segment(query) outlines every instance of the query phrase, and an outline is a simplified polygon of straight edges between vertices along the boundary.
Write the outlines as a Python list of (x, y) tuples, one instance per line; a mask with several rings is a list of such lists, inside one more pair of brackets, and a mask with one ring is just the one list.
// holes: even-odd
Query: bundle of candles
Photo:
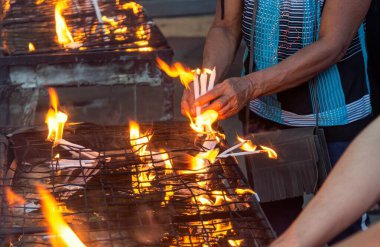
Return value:
[[(193, 83), (195, 100), (201, 96), (202, 96), (207, 92), (213, 89), (215, 81), (216, 75), (216, 71), (215, 66), (213, 70), (208, 69), (204, 69), (202, 72), (200, 69), (196, 69), (194, 73), (194, 79)], [(197, 116), (201, 115), (201, 108), (202, 107), (198, 106), (196, 108), (196, 112)]]

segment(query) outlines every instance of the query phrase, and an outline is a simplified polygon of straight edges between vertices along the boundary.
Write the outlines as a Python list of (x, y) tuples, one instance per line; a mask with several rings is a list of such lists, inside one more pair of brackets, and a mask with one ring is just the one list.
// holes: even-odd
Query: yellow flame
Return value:
[(175, 78), (179, 77), (180, 80), (183, 85), (187, 88), (189, 88), (189, 83), (193, 82), (194, 76), (194, 75), (192, 71), (184, 65), (178, 62), (176, 62), (171, 66), (169, 65), (161, 59), (157, 57), (156, 60), (157, 63), (159, 68), (165, 72), (169, 77)]
[(249, 140), (242, 139), (242, 138), (238, 136), (237, 139), (242, 143), (244, 143), (240, 148), (245, 151), (253, 152), (254, 151), (257, 149), (257, 146), (255, 145)]
[(230, 240), (232, 239), (228, 240), (229, 245), (233, 247), (238, 247), (242, 245), (240, 244), (242, 244), (244, 240), (240, 239), (242, 240)]
[(33, 43), (29, 42), (28, 46), (29, 52), (34, 52), (36, 49)]
[(57, 247), (65, 246), (72, 247), (86, 247), (83, 243), (68, 225), (65, 221), (61, 213), (56, 201), (52, 195), (43, 187), (38, 185), (37, 190), (40, 195), (41, 201), (41, 206), (43, 214), (48, 224), (49, 230), (52, 235), (51, 242), (52, 246)]
[(195, 118), (195, 122), (192, 118), (189, 113), (187, 113), (188, 117), (190, 120), (190, 126), (195, 132), (200, 133), (217, 133), (212, 127), (213, 123), (217, 121), (218, 117), (218, 113), (214, 110), (207, 110), (200, 115)]
[(22, 205), (26, 203), (25, 199), (20, 195), (16, 194), (10, 187), (5, 187), (5, 191), (6, 199), (9, 205), (12, 206), (18, 205)]
[(59, 102), (58, 97), (56, 92), (53, 88), (49, 88), (48, 90), (50, 98), (50, 107), (47, 114), (45, 119), (45, 123), (47, 124), (49, 132), (48, 133), (47, 140), (52, 141), (56, 141), (63, 138), (64, 127), (66, 122), (68, 118), (67, 114), (63, 113), (58, 110), (59, 104)]
[(38, 5), (39, 5), (45, 2), (45, 0), (36, 0), (35, 4)]
[(260, 145), (260, 148), (265, 152), (267, 152), (269, 158), (273, 159), (277, 159), (278, 157), (277, 153), (272, 149), (268, 147)]

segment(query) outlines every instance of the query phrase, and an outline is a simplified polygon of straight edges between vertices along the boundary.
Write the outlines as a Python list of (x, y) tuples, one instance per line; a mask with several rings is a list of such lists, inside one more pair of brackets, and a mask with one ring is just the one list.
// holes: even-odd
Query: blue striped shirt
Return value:
[[(370, 89), (367, 71), (367, 52), (365, 46), (365, 40), (364, 25), (362, 24), (343, 58), (336, 64), (325, 70), (316, 77), (317, 85), (316, 90), (311, 82), (307, 82), (297, 87), (276, 94), (255, 99), (249, 103), (250, 109), (259, 116), (281, 124), (292, 126), (314, 126), (316, 119), (314, 97), (317, 92), (319, 111), (319, 126), (330, 126), (345, 125), (366, 117), (371, 114)], [(254, 43), (255, 70), (262, 70), (275, 65), (313, 42), (315, 14), (320, 27), (321, 15), (325, 0), (319, 0), (319, 5), (316, 9), (313, 0), (259, 0), (255, 26)], [(244, 7), (242, 23), (242, 32), (247, 45), (243, 75), (247, 71), (250, 46), (252, 19), (252, 11), (256, 0), (244, 0)], [(314, 13), (317, 8), (318, 13)]]

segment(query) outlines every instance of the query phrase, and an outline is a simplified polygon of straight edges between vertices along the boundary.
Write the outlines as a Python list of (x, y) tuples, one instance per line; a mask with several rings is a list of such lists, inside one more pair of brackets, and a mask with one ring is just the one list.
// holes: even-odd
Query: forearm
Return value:
[(380, 155), (378, 148), (380, 141), (380, 118), (378, 118), (362, 133), (355, 140), (349, 147), (337, 164), (320, 190), (315, 197), (292, 225), (280, 239), (293, 239), (297, 244), (294, 246), (319, 246), (325, 243), (360, 217), (360, 215), (377, 202), (380, 198), (380, 181), (379, 177), (380, 173)]
[(234, 28), (213, 26), (208, 33), (205, 45), (203, 57), (203, 68), (208, 68), (212, 69), (213, 67), (217, 68), (216, 72), (217, 72), (216, 82), (220, 82), (225, 77), (228, 72), (233, 61), (237, 50), (240, 44), (241, 40), (240, 28), (235, 28), (238, 30), (230, 30)]
[(216, 66), (217, 75), (216, 82), (220, 82), (228, 72), (241, 41), (241, 29), (242, 9), (243, 7), (241, 1), (224, 1), (225, 13), (223, 19), (221, 15), (221, 1), (217, 1), (215, 17), (212, 25), (206, 39), (203, 57), (203, 68), (207, 68), (211, 69)]
[(317, 74), (326, 69), (339, 60), (344, 49), (343, 45), (331, 44), (333, 43), (326, 40), (318, 40), (318, 41), (300, 50), (291, 56), (276, 65), (263, 70), (258, 71), (247, 76), (255, 85), (256, 90), (255, 91), (251, 98), (255, 98), (283, 91), (300, 85), (316, 76)]
[(252, 94), (252, 98), (254, 98), (279, 92), (298, 86), (314, 77), (319, 73), (323, 71), (339, 61), (344, 55), (366, 14), (370, 4), (371, 0), (353, 0), (349, 2), (342, 0), (331, 0), (325, 2), (317, 41), (310, 45), (305, 47), (276, 65), (267, 69), (262, 70), (247, 76), (254, 86), (255, 90)]
[(368, 231), (361, 232), (336, 245), (333, 246), (335, 247), (355, 247), (359, 246), (364, 247), (375, 247), (379, 246), (380, 226), (380, 222), (375, 225), (370, 227)]

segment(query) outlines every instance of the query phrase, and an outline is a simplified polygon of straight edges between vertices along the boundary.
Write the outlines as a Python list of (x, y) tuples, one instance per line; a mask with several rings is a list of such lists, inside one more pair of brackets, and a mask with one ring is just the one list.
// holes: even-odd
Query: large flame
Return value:
[(212, 128), (213, 122), (214, 124), (217, 120), (218, 118), (218, 114), (219, 113), (214, 110), (207, 110), (200, 115), (195, 118), (195, 120), (191, 117), (189, 113), (187, 113), (188, 117), (190, 120), (190, 126), (195, 132), (200, 133), (210, 134), (213, 133), (218, 133)]
[(157, 57), (156, 60), (157, 63), (159, 68), (165, 72), (169, 77), (175, 78), (179, 77), (180, 80), (183, 85), (187, 88), (189, 88), (189, 84), (193, 81), (194, 77), (194, 75), (192, 71), (184, 65), (178, 62), (176, 62), (171, 66), (169, 65), (161, 59)]
[(62, 45), (66, 48), (70, 48), (72, 49), (80, 47), (82, 45), (75, 42), (63, 16), (63, 11), (68, 8), (67, 4), (67, 0), (58, 0), (58, 1), (55, 7), (55, 16), (56, 32), (58, 39), (58, 43)]
[(6, 199), (9, 205), (11, 206), (20, 205), (24, 205), (26, 202), (24, 198), (20, 195), (16, 194), (10, 187), (5, 187), (5, 191)]
[(63, 217), (55, 199), (46, 189), (39, 185), (36, 187), (41, 199), (41, 206), (43, 214), (47, 222), (50, 233), (52, 235), (51, 239), (51, 243), (53, 247), (60, 247), (64, 246), (71, 247), (86, 247), (83, 243), (79, 238), (68, 225), (65, 221)]
[(49, 88), (48, 90), (50, 98), (50, 107), (47, 114), (45, 119), (45, 123), (47, 124), (49, 132), (48, 133), (47, 140), (52, 141), (56, 141), (63, 138), (63, 133), (65, 124), (68, 118), (67, 114), (64, 113), (58, 110), (59, 104), (59, 102), (58, 97), (56, 92), (53, 88)]

